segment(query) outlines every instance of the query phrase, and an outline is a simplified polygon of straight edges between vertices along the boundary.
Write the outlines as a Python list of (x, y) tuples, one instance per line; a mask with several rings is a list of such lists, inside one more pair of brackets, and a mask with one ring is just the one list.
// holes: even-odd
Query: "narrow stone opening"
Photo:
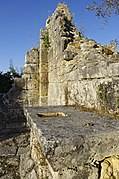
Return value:
[(63, 117), (68, 116), (66, 114), (61, 112), (56, 112), (58, 113), (38, 113), (37, 115), (40, 117)]

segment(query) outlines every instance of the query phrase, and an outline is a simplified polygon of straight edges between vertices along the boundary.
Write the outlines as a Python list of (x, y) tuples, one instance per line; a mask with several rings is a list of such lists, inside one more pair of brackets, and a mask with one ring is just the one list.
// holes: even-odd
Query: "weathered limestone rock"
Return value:
[(100, 179), (117, 178), (118, 179), (119, 177), (119, 156), (111, 156), (113, 157), (106, 158), (101, 164), (101, 174)]
[(77, 110), (73, 107), (59, 106), (50, 106), (46, 107), (26, 108), (25, 113), (28, 123), (32, 131), (30, 136), (31, 136), (30, 144), (31, 148), (31, 158), (34, 162), (34, 164), (37, 168), (39, 166), (39, 170), (37, 169), (37, 174), (38, 178), (64, 179), (64, 178), (71, 179), (80, 179), (78, 178), (87, 179), (110, 179), (110, 177), (118, 179), (119, 177), (119, 161), (118, 157), (119, 153), (119, 148), (118, 144), (119, 140), (119, 121), (93, 113)]
[[(60, 2), (55, 11), (52, 15), (46, 22), (46, 28), (40, 30), (40, 40), (38, 48), (34, 48), (26, 54), (26, 63), (24, 67), (24, 73), (23, 78), (25, 79), (26, 85), (25, 89), (26, 95), (26, 106), (47, 105), (76, 105), (76, 104), (90, 108), (93, 108), (115, 114), (118, 113), (118, 108), (119, 103), (118, 96), (119, 96), (118, 92), (119, 64), (119, 53), (117, 52), (115, 44), (113, 43), (106, 45), (102, 45), (98, 43), (94, 40), (85, 38), (81, 38), (80, 34), (77, 30), (72, 22), (72, 16), (66, 4)], [(112, 103), (109, 103), (111, 99)]]
[(25, 155), (30, 150), (29, 145), (29, 133), (19, 134), (21, 133), (16, 133), (16, 136), (13, 132), (10, 139), (4, 139), (4, 136), (0, 139), (4, 141), (0, 141), (0, 178), (3, 179), (3, 178), (5, 179), (9, 178), (14, 179), (19, 179), (21, 178), (19, 170), (20, 164), (20, 156), (25, 153)]
[[(48, 105), (73, 105), (78, 104), (90, 108), (96, 108), (100, 110), (105, 107), (105, 111), (112, 113), (118, 111), (118, 91), (118, 84), (116, 80), (118, 80), (118, 59), (115, 55), (115, 49), (107, 46), (103, 46), (97, 43), (93, 40), (90, 40), (85, 38), (81, 38), (80, 35), (72, 24), (71, 19), (67, 13), (61, 13), (63, 9), (69, 12), (66, 5), (60, 4), (54, 13), (47, 22), (47, 29), (49, 34), (50, 46), (48, 52)], [(104, 100), (103, 104), (99, 96), (98, 89), (99, 91), (99, 87), (103, 82), (108, 84), (112, 81), (113, 86), (107, 85), (106, 87)], [(107, 106), (110, 92), (114, 97), (110, 99), (114, 101), (112, 106)]]
[(39, 97), (39, 71), (38, 67), (39, 63), (39, 52), (37, 48), (32, 48), (31, 50), (26, 53), (24, 69), (24, 73), (22, 77), (25, 81), (25, 85), (23, 89), (24, 89), (24, 105), (27, 106), (38, 105)]
[(42, 29), (40, 32), (41, 37), (39, 47), (39, 55), (40, 53), (39, 58), (39, 105), (48, 105), (48, 56), (49, 40), (49, 35), (47, 29)]

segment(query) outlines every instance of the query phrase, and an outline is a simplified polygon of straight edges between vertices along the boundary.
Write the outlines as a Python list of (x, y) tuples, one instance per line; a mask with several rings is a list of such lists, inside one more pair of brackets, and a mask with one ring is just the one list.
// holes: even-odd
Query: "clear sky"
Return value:
[[(37, 47), (38, 45), (40, 28), (44, 28), (46, 20), (54, 11), (58, 3), (63, 1), (57, 0), (0, 0), (0, 71), (5, 72), (9, 70), (10, 60), (13, 62), (13, 66), (19, 68), (24, 66), (25, 60), (25, 53), (33, 47)], [(90, 12), (86, 10), (86, 6), (91, 4), (94, 0), (66, 0), (62, 2), (66, 2), (70, 10), (74, 15), (74, 22), (77, 28), (79, 29), (84, 26), (85, 36), (95, 40), (100, 43), (104, 44), (108, 43), (116, 38), (119, 40), (119, 16), (113, 15), (106, 26), (105, 26), (103, 21), (95, 16), (94, 12)]]

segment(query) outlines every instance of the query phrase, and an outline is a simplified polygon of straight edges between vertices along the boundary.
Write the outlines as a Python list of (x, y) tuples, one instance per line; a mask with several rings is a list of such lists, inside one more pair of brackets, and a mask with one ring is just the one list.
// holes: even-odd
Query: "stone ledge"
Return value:
[[(40, 106), (42, 107), (30, 107), (25, 109), (24, 112), (27, 119), (29, 125), (34, 135), (42, 150), (43, 154), (45, 158), (48, 162), (53, 171), (58, 173), (57, 177), (54, 178), (65, 178), (72, 179), (73, 177), (78, 178), (98, 179), (100, 175), (103, 178), (101, 171), (102, 162), (108, 157), (115, 156), (119, 156), (119, 121), (92, 113), (83, 111), (77, 110), (73, 107), (59, 106), (50, 106), (46, 107)], [(46, 115), (40, 117), (37, 115), (38, 113), (42, 114), (51, 113), (62, 113), (67, 116), (62, 116), (58, 115), (54, 117), (53, 116), (47, 117)], [(115, 171), (118, 173), (119, 171)]]

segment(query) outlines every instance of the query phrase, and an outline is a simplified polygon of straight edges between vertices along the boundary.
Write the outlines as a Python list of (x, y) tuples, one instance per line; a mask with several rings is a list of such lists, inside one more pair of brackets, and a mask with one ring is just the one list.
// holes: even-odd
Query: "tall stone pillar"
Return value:
[(41, 29), (40, 33), (40, 37), (39, 52), (39, 104), (40, 106), (44, 106), (48, 104), (48, 44), (49, 46), (48, 42), (49, 44), (48, 40), (49, 36), (48, 38), (48, 33), (46, 29)]
[(24, 95), (25, 102), (25, 106), (38, 106), (39, 104), (39, 75), (38, 71), (39, 61), (39, 53), (37, 48), (32, 48), (31, 50), (26, 53), (24, 69), (24, 73), (22, 77), (25, 79), (25, 86), (24, 91), (25, 97)]

